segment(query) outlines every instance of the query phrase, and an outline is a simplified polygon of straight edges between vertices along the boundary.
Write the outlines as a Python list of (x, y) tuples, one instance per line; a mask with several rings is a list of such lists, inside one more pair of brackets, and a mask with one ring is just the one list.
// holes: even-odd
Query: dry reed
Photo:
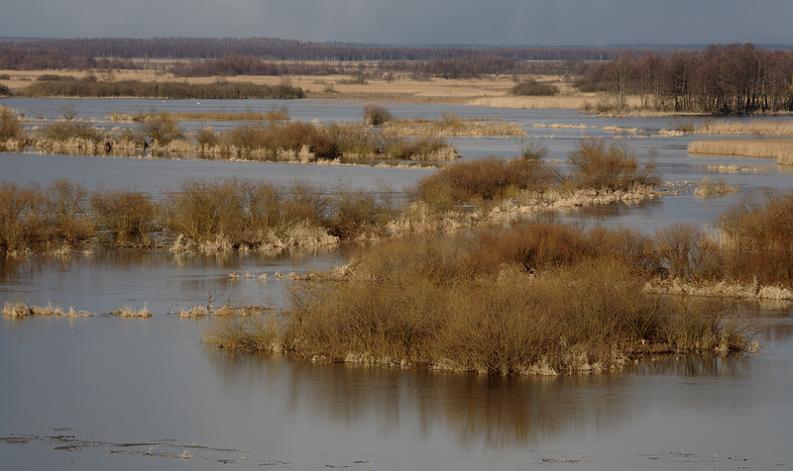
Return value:
[(764, 158), (774, 158), (781, 165), (793, 166), (793, 141), (769, 140), (711, 140), (707, 141), (695, 141), (690, 143), (688, 147), (688, 153), (698, 155), (709, 155), (738, 156)]

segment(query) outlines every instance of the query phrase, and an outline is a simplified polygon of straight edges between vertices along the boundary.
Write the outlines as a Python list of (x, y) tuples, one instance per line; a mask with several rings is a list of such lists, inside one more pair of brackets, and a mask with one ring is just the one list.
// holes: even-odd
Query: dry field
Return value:
[[(603, 95), (592, 93), (582, 93), (574, 89), (570, 83), (558, 75), (534, 76), (538, 81), (552, 84), (560, 88), (560, 95), (551, 97), (513, 96), (509, 92), (515, 84), (516, 77), (509, 75), (495, 75), (470, 79), (453, 79), (431, 78), (425, 80), (413, 78), (404, 74), (397, 74), (394, 80), (369, 79), (364, 83), (354, 83), (350, 75), (336, 75), (316, 76), (312, 75), (278, 76), (259, 76), (245, 75), (223, 78), (230, 82), (245, 82), (257, 84), (278, 85), (287, 80), (294, 86), (301, 87), (310, 98), (351, 99), (370, 101), (385, 101), (415, 103), (437, 103), (464, 104), (502, 108), (539, 109), (582, 109), (589, 105), (593, 105), (606, 100)], [(116, 70), (110, 74), (103, 72), (94, 73), (99, 80), (176, 81), (207, 84), (217, 81), (219, 77), (175, 77), (171, 74), (149, 69), (145, 70)], [(2, 82), (14, 90), (28, 86), (41, 75), (50, 74), (78, 77), (85, 77), (85, 71), (73, 70), (0, 70), (0, 75), (7, 75), (11, 78)], [(632, 107), (640, 105), (639, 97), (629, 97), (628, 104)]]

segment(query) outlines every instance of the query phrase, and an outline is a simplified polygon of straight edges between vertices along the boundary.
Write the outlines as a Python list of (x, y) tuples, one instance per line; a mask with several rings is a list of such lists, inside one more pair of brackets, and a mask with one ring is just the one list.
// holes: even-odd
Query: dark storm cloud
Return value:
[(404, 43), (534, 44), (547, 45), (576, 44), (659, 43), (673, 44), (742, 41), (792, 43), (789, 21), (793, 16), (793, 2), (788, 0), (423, 0), (4, 0), (0, 13), (0, 36), (38, 36), (61, 37), (84, 36), (270, 36), (300, 39)]

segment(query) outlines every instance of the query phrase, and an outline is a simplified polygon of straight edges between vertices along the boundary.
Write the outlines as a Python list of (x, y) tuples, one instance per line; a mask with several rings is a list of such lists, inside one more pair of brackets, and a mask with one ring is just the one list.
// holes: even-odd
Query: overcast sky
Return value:
[(435, 43), (452, 44), (598, 45), (619, 44), (696, 44), (719, 42), (793, 43), (793, 0), (0, 0), (0, 36), (71, 37), (121, 36), (127, 37), (178, 36), (210, 37), (215, 36), (262, 36), (321, 41), (325, 40), (413, 44)]

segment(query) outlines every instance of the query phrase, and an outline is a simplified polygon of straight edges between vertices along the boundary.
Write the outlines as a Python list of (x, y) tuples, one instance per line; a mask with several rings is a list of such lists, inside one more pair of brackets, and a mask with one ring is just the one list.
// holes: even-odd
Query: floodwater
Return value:
[(387, 470), (577, 469), (616, 470), (726, 469), (793, 470), (790, 434), (793, 421), (793, 325), (787, 315), (764, 319), (758, 338), (765, 348), (754, 356), (727, 359), (671, 360), (618, 374), (564, 378), (495, 378), (414, 371), (312, 365), (304, 362), (229, 355), (200, 344), (207, 322), (159, 316), (144, 321), (101, 317), (70, 322), (62, 319), (28, 319), (21, 322), (0, 321), (0, 458), (4, 469), (24, 470), (253, 469), (304, 470), (324, 469)]
[[(0, 317), (0, 469), (39, 470), (237, 469), (466, 470), (494, 469), (693, 470), (793, 470), (793, 318), (789, 309), (745, 309), (762, 350), (755, 355), (728, 358), (677, 359), (635, 365), (623, 373), (569, 378), (495, 378), (391, 369), (321, 366), (283, 359), (231, 355), (202, 345), (201, 339), (211, 320), (182, 320), (173, 313), (200, 303), (284, 306), (288, 296), (288, 273), (325, 270), (346, 260), (342, 252), (278, 256), (176, 257), (166, 252), (102, 251), (65, 257), (40, 256), (25, 260), (0, 260), (0, 301), (71, 306), (98, 314), (90, 319), (33, 318), (16, 321)], [(447, 113), (517, 121), (552, 151), (548, 158), (561, 161), (583, 135), (600, 135), (625, 141), (645, 159), (652, 157), (662, 178), (685, 188), (680, 194), (634, 207), (614, 206), (567, 215), (565, 219), (592, 224), (627, 225), (647, 232), (678, 221), (706, 225), (736, 202), (772, 190), (791, 190), (793, 175), (768, 160), (687, 156), (688, 137), (662, 138), (656, 135), (673, 120), (666, 118), (603, 118), (562, 111), (500, 110), (454, 106), (389, 105), (396, 116), (435, 118)], [(176, 189), (184, 180), (234, 177), (286, 185), (299, 180), (325, 188), (341, 185), (377, 192), (386, 187), (402, 193), (433, 170), (256, 163), (51, 156), (0, 153), (0, 181), (45, 184), (64, 177), (92, 188), (130, 188), (158, 194)], [(1, 102), (35, 117), (56, 117), (67, 103), (82, 117), (101, 119), (109, 113), (157, 110), (265, 110), (286, 105), (294, 119), (358, 120), (361, 103), (296, 101), (8, 100)], [(513, 156), (520, 147), (520, 139), (461, 139), (454, 142), (466, 159)], [(698, 199), (685, 184), (707, 177), (723, 179), (741, 191), (723, 198)], [(152, 319), (118, 319), (104, 314), (125, 305), (153, 310)], [(720, 175), (708, 165), (738, 165), (752, 170)], [(586, 130), (547, 127), (552, 123), (588, 125)], [(613, 133), (603, 127), (637, 128), (637, 132)]]

